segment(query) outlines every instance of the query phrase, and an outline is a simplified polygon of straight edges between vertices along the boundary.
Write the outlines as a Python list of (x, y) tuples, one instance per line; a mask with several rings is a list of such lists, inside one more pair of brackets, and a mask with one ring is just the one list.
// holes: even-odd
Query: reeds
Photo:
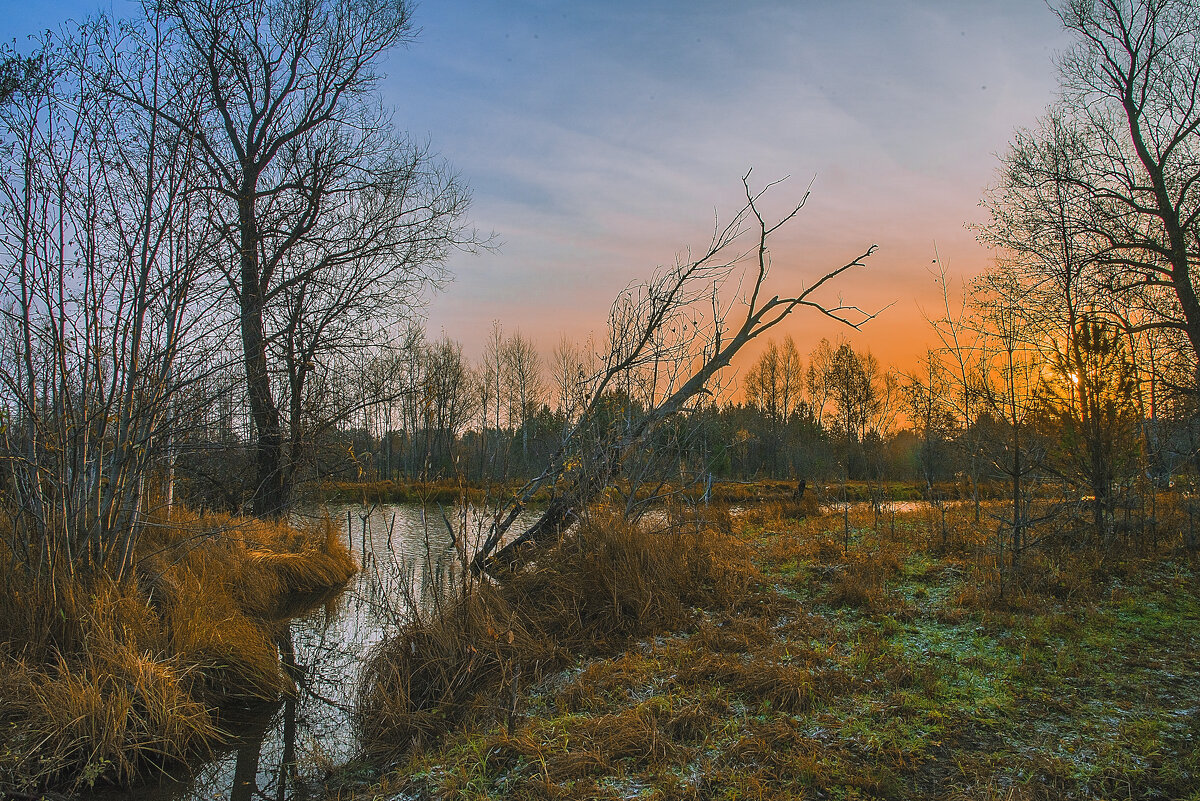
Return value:
[[(103, 575), (38, 584), (19, 571), (9, 571), (0, 587), (0, 793), (27, 793), (49, 786), (73, 791), (98, 784), (128, 784), (152, 768), (168, 765), (202, 752), (221, 738), (218, 707), (233, 701), (244, 703), (273, 699), (292, 685), (280, 665), (275, 639), (280, 615), (290, 597), (344, 584), (356, 566), (328, 521), (304, 529), (221, 516), (202, 516), (179, 510), (172, 517), (156, 520), (141, 541), (134, 576), (119, 584)], [(0, 543), (0, 560), (8, 557)]]

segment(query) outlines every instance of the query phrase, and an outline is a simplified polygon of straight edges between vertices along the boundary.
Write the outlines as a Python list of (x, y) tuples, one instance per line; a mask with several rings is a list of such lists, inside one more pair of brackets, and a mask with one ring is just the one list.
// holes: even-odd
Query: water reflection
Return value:
[(188, 775), (162, 776), (158, 781), (130, 792), (97, 794), (97, 798), (130, 798), (136, 801), (303, 801), (313, 795), (327, 767), (346, 761), (355, 751), (352, 710), (361, 663), (371, 648), (419, 609), (427, 609), (447, 592), (461, 574), (464, 558), (482, 538), (488, 519), (480, 511), (467, 508), (426, 509), (408, 505), (330, 507), (329, 513), (347, 538), (362, 569), (346, 591), (282, 626), (277, 641), (281, 658), (298, 691), (275, 704), (227, 716), (221, 726), (237, 735), (235, 740)]

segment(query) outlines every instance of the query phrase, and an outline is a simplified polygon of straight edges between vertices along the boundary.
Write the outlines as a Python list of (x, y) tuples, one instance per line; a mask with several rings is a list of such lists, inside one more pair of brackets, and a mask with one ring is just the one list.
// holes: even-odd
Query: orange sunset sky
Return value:
[[(799, 218), (775, 242), (771, 293), (792, 294), (806, 281), (878, 244), (867, 270), (847, 277), (838, 287), (845, 299), (871, 309), (893, 305), (859, 334), (802, 311), (776, 333), (793, 335), (803, 355), (823, 336), (845, 335), (889, 363), (906, 370), (933, 339), (920, 310), (936, 313), (941, 303), (932, 273), (935, 246), (954, 276), (973, 275), (992, 258), (966, 226), (984, 218), (978, 203), (1015, 128), (1031, 125), (1055, 96), (1055, 53), (1069, 44), (1052, 10), (1040, 0), (720, 0), (540, 0), (425, 0), (416, 8), (417, 41), (391, 55), (380, 90), (384, 103), (395, 109), (397, 126), (441, 153), (473, 189), (472, 222), (484, 232), (496, 232), (497, 250), (451, 257), (454, 282), (432, 297), (426, 309), (430, 338), (446, 333), (476, 359), (494, 319), (535, 339), (546, 358), (562, 333), (578, 340), (602, 331), (608, 306), (617, 292), (685, 248), (706, 245), (714, 219), (734, 213), (741, 199), (740, 177), (751, 166), (758, 182), (792, 176), (772, 193), (771, 208), (798, 201), (811, 181), (813, 194)], [(0, 34), (11, 39), (101, 10), (119, 16), (134, 12), (129, 1), (73, 2), (9, 3)]]
[(848, 276), (838, 287), (846, 299), (872, 309), (892, 306), (859, 334), (802, 310), (776, 334), (792, 333), (803, 355), (821, 338), (842, 335), (905, 370), (932, 340), (920, 308), (936, 314), (941, 300), (932, 273), (935, 248), (954, 275), (973, 275), (992, 258), (966, 226), (984, 218), (978, 203), (1015, 128), (1032, 124), (1054, 98), (1057, 82), (1054, 54), (1070, 44), (1051, 9), (1039, 0), (872, 2), (728, 2), (494, 3), (447, 0), (420, 6), (421, 40), (400, 55), (386, 90), (402, 100), (398, 118), (448, 156), (475, 190), (474, 220), (501, 240), (500, 251), (452, 259), (456, 281), (428, 307), (431, 337), (443, 329), (476, 357), (493, 319), (536, 338), (546, 355), (562, 331), (577, 339), (602, 330), (608, 305), (617, 292), (685, 248), (706, 245), (715, 219), (735, 212), (741, 199), (740, 176), (751, 166), (759, 182), (792, 176), (770, 196), (779, 210), (813, 189), (806, 209), (775, 243), (770, 291), (789, 295), (806, 281), (878, 244), (867, 271)]

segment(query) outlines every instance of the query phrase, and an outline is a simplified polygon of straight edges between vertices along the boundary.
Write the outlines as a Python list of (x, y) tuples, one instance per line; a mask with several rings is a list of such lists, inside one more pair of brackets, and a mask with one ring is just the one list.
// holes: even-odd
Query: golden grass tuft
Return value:
[(881, 550), (871, 553), (854, 552), (835, 570), (827, 596), (828, 602), (835, 606), (845, 606), (880, 611), (886, 608), (888, 602), (887, 582), (899, 572), (900, 564), (895, 554), (889, 550)]
[(599, 712), (627, 702), (633, 689), (643, 682), (647, 672), (653, 669), (653, 661), (638, 654), (627, 654), (618, 660), (604, 659), (598, 660), (585, 667), (573, 681), (556, 695), (556, 705), (561, 712)]
[(717, 726), (729, 716), (731, 708), (725, 698), (709, 696), (698, 702), (686, 703), (673, 711), (663, 727), (667, 732), (682, 743), (702, 743)]
[(195, 667), (195, 690), (199, 696), (215, 701), (225, 698), (249, 701), (273, 699), (290, 685), (280, 669), (271, 627), (239, 605), (231, 593), (212, 593), (214, 576), (183, 576), (174, 589), (174, 596), (164, 610), (164, 624), (169, 635), (171, 652)]
[(701, 622), (695, 635), (696, 642), (709, 650), (717, 652), (738, 653), (749, 651), (760, 647), (762, 643), (771, 637), (771, 627), (769, 622), (760, 617), (733, 617), (717, 621), (707, 620)]
[[(49, 787), (77, 790), (99, 784), (129, 784), (152, 766), (165, 766), (203, 751), (219, 739), (216, 705), (273, 699), (292, 685), (280, 665), (275, 639), (279, 615), (292, 597), (342, 585), (354, 572), (353, 560), (328, 521), (305, 528), (180, 511), (152, 521), (139, 545), (134, 575), (120, 585), (105, 576), (56, 576), (53, 589), (18, 570), (7, 573), (0, 588), (0, 793), (29, 793)], [(0, 537), (0, 560), (11, 558)]]
[(3, 644), (1, 652), (8, 651), (0, 662), (0, 686), (4, 700), (0, 718), (8, 728), (0, 730), (0, 788), (10, 790), (38, 785), (90, 786), (98, 781), (128, 783), (147, 762), (166, 763), (205, 747), (217, 734), (210, 707), (191, 693), (193, 666), (163, 650), (164, 639), (152, 612), (128, 590), (102, 580), (86, 600), (77, 588), (70, 590), (70, 606), (77, 610), (79, 644), (69, 653), (50, 647), (46, 654), (17, 656), (11, 642)]
[(802, 665), (783, 664), (764, 660), (722, 655), (684, 665), (679, 672), (679, 681), (685, 685), (701, 686), (715, 683), (750, 702), (766, 704), (772, 709), (792, 715), (806, 711), (812, 706), (815, 695), (812, 677), (808, 669)]

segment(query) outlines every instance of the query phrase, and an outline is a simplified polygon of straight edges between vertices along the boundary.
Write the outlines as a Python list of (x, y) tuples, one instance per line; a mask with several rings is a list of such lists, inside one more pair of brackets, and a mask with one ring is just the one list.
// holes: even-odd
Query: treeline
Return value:
[[(414, 335), (408, 350), (372, 371), (377, 402), (322, 450), (329, 457), (314, 470), (331, 479), (372, 481), (460, 479), (472, 483), (524, 481), (541, 471), (578, 419), (594, 357), (564, 339), (546, 359), (520, 331), (506, 337), (496, 323), (482, 359), (475, 363), (465, 357), (461, 345), (446, 338), (431, 344)], [(701, 403), (659, 435), (652, 448), (661, 454), (674, 453), (667, 474), (748, 480), (759, 478), (861, 479), (886, 477), (916, 479), (910, 438), (895, 429), (901, 401), (896, 375), (885, 372), (874, 357), (843, 342), (835, 346), (823, 340), (805, 364), (790, 336), (779, 346), (773, 339), (747, 375), (726, 385), (725, 397)], [(645, 412), (643, 400), (619, 388), (606, 396), (602, 417), (637, 417)]]
[[(1004, 265), (976, 280), (966, 306), (933, 322), (949, 346), (928, 352), (915, 371), (885, 369), (873, 355), (848, 343), (823, 340), (803, 358), (791, 337), (771, 342), (720, 398), (708, 399), (657, 433), (651, 445), (658, 476), (675, 486), (716, 480), (799, 479), (836, 488), (842, 481), (862, 482), (881, 497), (896, 491), (889, 484), (903, 481), (928, 499), (1017, 500), (1018, 513), (1030, 517), (1029, 504), (1036, 498), (1074, 499), (1083, 505), (1073, 511), (1104, 531), (1133, 515), (1148, 515), (1154, 492), (1192, 481), (1197, 440), (1193, 394), (1170, 374), (1167, 347), (1147, 332), (1134, 337), (1100, 316), (1087, 317), (1068, 340), (1052, 336), (1047, 307), (1007, 304), (994, 287), (1011, 273)], [(481, 360), (473, 363), (452, 339), (427, 342), (414, 330), (404, 349), (366, 371), (357, 388), (372, 398), (351, 426), (333, 429), (313, 450), (312, 478), (356, 482), (454, 480), (477, 486), (525, 481), (541, 472), (575, 422), (590, 356), (564, 339), (546, 359), (519, 331), (507, 336), (497, 323)], [(240, 503), (253, 476), (244, 439), (246, 412), (227, 405), (210, 407), (180, 462), (210, 467), (181, 471), (197, 504)], [(604, 403), (609, 417), (640, 415), (638, 401), (614, 390)], [(645, 459), (625, 469), (645, 479)]]
[[(868, 351), (823, 339), (803, 358), (791, 337), (769, 341), (757, 360), (726, 388), (726, 398), (709, 398), (658, 434), (653, 444), (665, 479), (678, 481), (788, 479), (833, 485), (843, 481), (866, 482), (886, 494), (889, 481), (915, 484), (926, 499), (1010, 497), (1014, 479), (1020, 480), (1022, 497), (1055, 495), (1095, 498), (1100, 506), (1090, 512), (1100, 524), (1151, 491), (1191, 480), (1196, 443), (1193, 396), (1162, 369), (1169, 362), (1157, 339), (1130, 336), (1100, 317), (1088, 318), (1068, 341), (1048, 336), (1044, 309), (1029, 308), (1005, 329), (999, 316), (1013, 311), (993, 289), (1006, 272), (1001, 268), (976, 280), (965, 312), (933, 323), (953, 347), (929, 351), (914, 371), (886, 368)], [(405, 351), (371, 370), (366, 383), (379, 402), (366, 406), (354, 425), (331, 432), (312, 467), (314, 477), (359, 482), (458, 480), (474, 485), (528, 480), (544, 467), (576, 419), (573, 404), (588, 368), (582, 350), (563, 340), (547, 360), (519, 331), (507, 337), (497, 323), (482, 360), (473, 363), (452, 339), (427, 342), (415, 333)], [(610, 415), (639, 415), (638, 402), (616, 391), (606, 399)], [(231, 431), (232, 427), (212, 417), (196, 431)], [(191, 475), (193, 491), (203, 494), (204, 475)], [(1076, 358), (1068, 364), (1062, 349), (1069, 343)], [(198, 447), (196, 452), (212, 460), (212, 447)]]

